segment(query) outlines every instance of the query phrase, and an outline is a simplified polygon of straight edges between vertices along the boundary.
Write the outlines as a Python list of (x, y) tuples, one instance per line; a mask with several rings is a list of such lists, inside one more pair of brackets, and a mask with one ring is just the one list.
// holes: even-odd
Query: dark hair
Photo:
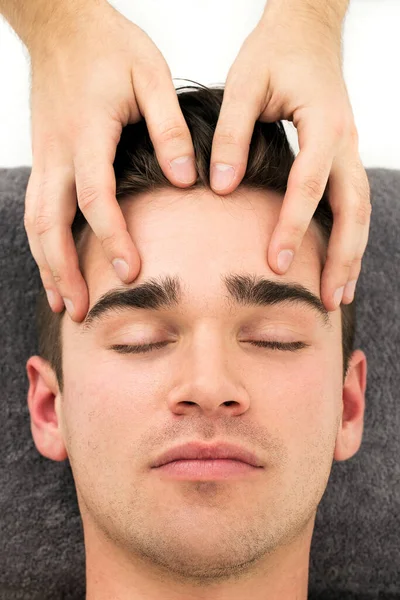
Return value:
[[(116, 151), (114, 166), (116, 181), (116, 194), (117, 200), (143, 192), (147, 192), (169, 187), (174, 187), (164, 175), (160, 167), (144, 120), (124, 127)], [(240, 186), (254, 189), (271, 190), (284, 195), (289, 175), (295, 156), (289, 145), (282, 122), (266, 123), (256, 121), (249, 150), (248, 164)], [(223, 97), (223, 87), (210, 88), (203, 86), (185, 86), (177, 89), (179, 103), (192, 137), (198, 174), (197, 181), (189, 188), (210, 188), (209, 175), (212, 141)], [(63, 313), (52, 313), (43, 288), (38, 297), (37, 319), (40, 354), (49, 361), (56, 374), (61, 392), (63, 387), (62, 361), (61, 320)], [(341, 306), (342, 328), (343, 380), (347, 372), (350, 357), (353, 350), (355, 330), (355, 300), (350, 304)], [(333, 216), (328, 200), (328, 185), (313, 217), (322, 232), (324, 241), (328, 244), (333, 222)], [(76, 245), (87, 223), (79, 208), (71, 228)]]

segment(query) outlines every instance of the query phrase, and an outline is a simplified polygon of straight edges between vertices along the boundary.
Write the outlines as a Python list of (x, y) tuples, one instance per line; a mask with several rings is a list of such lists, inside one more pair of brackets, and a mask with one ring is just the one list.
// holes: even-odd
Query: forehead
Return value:
[[(320, 298), (320, 279), (325, 253), (324, 243), (317, 225), (312, 221), (289, 272), (282, 277), (271, 270), (267, 261), (267, 252), (272, 233), (278, 221), (283, 198), (278, 193), (240, 188), (228, 197), (218, 196), (209, 190), (197, 189), (188, 191), (177, 188), (171, 188), (124, 198), (120, 204), (129, 231), (141, 258), (141, 269), (137, 278), (128, 287), (132, 287), (150, 278), (162, 275), (178, 276), (185, 282), (185, 290), (192, 297), (207, 299), (222, 292), (221, 276), (230, 273), (250, 272), (275, 281), (300, 283)], [(121, 287), (121, 282), (104, 253), (100, 243), (88, 227), (82, 240), (81, 255), (82, 270), (88, 285), (90, 308), (105, 293), (113, 288)]]

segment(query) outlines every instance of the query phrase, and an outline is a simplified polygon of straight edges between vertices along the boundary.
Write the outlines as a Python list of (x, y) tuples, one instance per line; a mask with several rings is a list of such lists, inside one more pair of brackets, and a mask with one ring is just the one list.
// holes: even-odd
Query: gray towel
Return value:
[[(319, 506), (312, 543), (310, 563), (309, 598), (315, 600), (378, 600), (400, 599), (400, 334), (400, 171), (371, 168), (368, 172), (371, 187), (373, 211), (370, 238), (358, 287), (358, 327), (355, 346), (365, 350), (368, 361), (368, 382), (363, 442), (358, 453), (348, 461), (334, 463), (326, 491)], [(25, 368), (26, 359), (37, 351), (34, 313), (36, 294), (41, 284), (37, 268), (31, 256), (23, 224), (24, 199), (30, 168), (0, 169), (0, 326), (1, 346), (0, 403), (0, 600), (34, 600), (83, 599), (85, 595), (85, 573), (83, 533), (69, 461), (54, 462), (38, 454), (31, 437)]]

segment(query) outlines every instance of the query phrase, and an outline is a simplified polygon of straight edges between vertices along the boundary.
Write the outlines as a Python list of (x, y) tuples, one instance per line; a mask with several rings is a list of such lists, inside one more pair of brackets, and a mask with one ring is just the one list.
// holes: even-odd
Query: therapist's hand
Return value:
[[(30, 39), (29, 46), (32, 68), (32, 88), (31, 95), (33, 166), (26, 193), (25, 226), (32, 254), (38, 265), (43, 284), (48, 294), (50, 305), (55, 312), (61, 312), (65, 305), (73, 320), (82, 321), (89, 307), (87, 287), (79, 268), (77, 253), (71, 232), (71, 226), (78, 205), (123, 282), (131, 282), (140, 270), (139, 254), (128, 232), (123, 214), (115, 198), (116, 186), (113, 163), (122, 128), (129, 123), (134, 123), (144, 117), (161, 167), (166, 177), (177, 187), (186, 187), (194, 183), (197, 177), (193, 160), (194, 154), (190, 133), (181, 111), (169, 68), (162, 55), (146, 33), (105, 2), (95, 3), (85, 1), (86, 9), (81, 15), (76, 8), (73, 23), (69, 24), (67, 16), (63, 28), (54, 26), (39, 30), (39, 37)], [(58, 31), (52, 36), (52, 28)]]
[[(327, 0), (314, 0), (314, 11), (304, 9), (313, 1), (295, 0), (269, 0), (261, 21), (246, 39), (228, 74), (221, 111), (213, 141), (211, 161), (211, 185), (218, 194), (230, 193), (240, 184), (246, 169), (250, 142), (256, 119), (269, 122), (281, 119), (292, 120), (297, 129), (300, 149), (292, 168), (278, 223), (273, 233), (268, 250), (268, 263), (277, 274), (284, 274), (287, 270), (290, 256), (297, 252), (326, 186), (329, 176), (329, 197), (334, 217), (334, 222), (321, 282), (321, 298), (327, 310), (334, 310), (340, 303), (344, 287), (343, 303), (351, 302), (354, 295), (354, 288), (361, 269), (361, 262), (368, 240), (371, 209), (368, 179), (360, 159), (358, 148), (358, 135), (341, 68), (341, 23), (345, 10), (327, 14)], [(342, 0), (336, 0), (336, 7), (347, 4)], [(218, 173), (213, 167), (217, 163), (223, 167)], [(319, 5), (322, 13), (317, 14)]]

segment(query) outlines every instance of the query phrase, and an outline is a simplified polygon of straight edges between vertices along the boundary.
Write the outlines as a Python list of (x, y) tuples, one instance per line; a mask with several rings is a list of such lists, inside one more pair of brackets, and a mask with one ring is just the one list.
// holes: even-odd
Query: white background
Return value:
[[(366, 167), (383, 167), (400, 169), (400, 66), (400, 0), (351, 0), (344, 27), (344, 73), (359, 134), (361, 159)], [(229, 69), (245, 38), (256, 24), (265, 6), (265, 0), (111, 0), (113, 5), (147, 32), (165, 56), (174, 78), (188, 78), (205, 85), (224, 83)], [(30, 78), (29, 57), (26, 49), (5, 20), (0, 17), (0, 167), (32, 165), (29, 99)], [(293, 128), (289, 135), (294, 149), (298, 149), (296, 131), (289, 123), (286, 129)], [(176, 88), (185, 83), (175, 80)]]

